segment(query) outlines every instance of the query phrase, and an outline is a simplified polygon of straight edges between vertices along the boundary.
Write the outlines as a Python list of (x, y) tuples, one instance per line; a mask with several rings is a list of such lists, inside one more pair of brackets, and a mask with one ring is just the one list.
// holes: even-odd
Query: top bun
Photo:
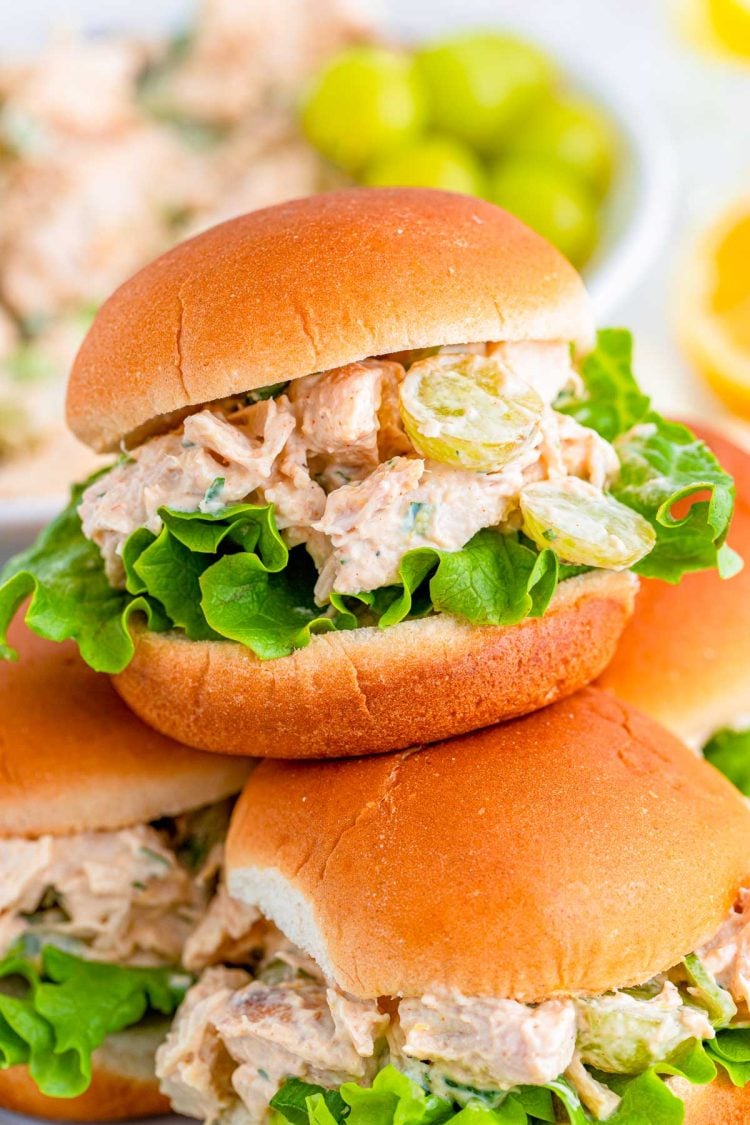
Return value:
[(193, 809), (231, 795), (240, 789), (252, 767), (250, 761), (197, 752), (159, 734), (142, 724), (123, 704), (105, 676), (97, 674), (82, 662), (73, 643), (59, 644), (41, 640), (16, 620), (10, 631), (10, 641), (21, 653), (20, 663), (0, 662), (0, 836), (34, 836), (96, 830), (112, 830)]
[(642, 580), (634, 617), (627, 626), (614, 659), (600, 680), (601, 685), (646, 711), (692, 745), (701, 746), (719, 726), (750, 723), (750, 455), (713, 431), (691, 423), (691, 428), (708, 443), (726, 470), (735, 478), (737, 494), (735, 511), (728, 542), (745, 560), (745, 568), (732, 580), (722, 580), (714, 570), (686, 576), (677, 587), (655, 580)]
[(505, 340), (566, 340), (588, 347), (594, 334), (588, 299), (578, 274), (556, 249), (506, 212), (480, 199), (425, 189), (374, 189), (356, 188), (282, 204), (230, 220), (180, 245), (140, 271), (113, 294), (99, 312), (74, 363), (68, 391), (67, 420), (76, 435), (99, 452), (115, 449), (123, 438), (138, 441), (190, 407), (381, 354), (436, 345)]
[(235, 898), (257, 905), (343, 989), (359, 997), (421, 994), (438, 988), (532, 1002), (556, 995), (595, 993), (636, 984), (673, 965), (716, 932), (748, 871), (750, 811), (734, 786), (662, 728), (604, 692), (588, 689), (530, 716), (423, 749), (340, 763), (265, 762), (254, 772), (236, 808), (227, 843), (228, 887)]

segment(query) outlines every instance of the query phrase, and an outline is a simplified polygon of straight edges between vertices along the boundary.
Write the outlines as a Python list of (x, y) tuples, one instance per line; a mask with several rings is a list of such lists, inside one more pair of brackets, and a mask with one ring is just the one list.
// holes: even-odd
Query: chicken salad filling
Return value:
[(192, 978), (181, 968), (185, 946), (207, 913), (216, 890), (231, 802), (223, 801), (182, 815), (118, 830), (81, 832), (66, 836), (10, 837), (0, 840), (0, 1068), (26, 1063), (40, 1091), (51, 1096), (70, 1097), (85, 1091), (91, 1079), (91, 1055), (108, 1035), (174, 1013)]
[[(371, 625), (385, 626), (439, 611), (478, 625), (507, 625), (545, 612), (559, 582), (587, 568), (626, 569), (676, 582), (687, 571), (715, 566), (727, 576), (740, 564), (724, 542), (733, 510), (733, 485), (706, 446), (684, 427), (660, 419), (634, 381), (629, 334), (611, 329), (600, 334), (596, 349), (576, 364), (566, 343), (528, 342), (465, 345), (369, 359), (198, 408), (176, 427), (127, 452), (116, 465), (77, 489), (70, 506), (26, 553), (7, 564), (0, 589), (0, 631), (28, 594), (40, 594), (89, 662), (101, 671), (120, 672), (133, 654), (127, 623), (132, 613), (145, 613), (151, 630), (180, 629), (192, 640), (238, 640), (262, 659), (280, 657), (309, 642), (313, 633)], [(711, 493), (676, 520), (671, 504), (698, 491)], [(85, 616), (68, 603), (72, 585), (88, 603)], [(33, 630), (37, 609), (34, 596), (26, 620)]]
[[(467, 1120), (506, 1121), (643, 1121), (628, 1109), (654, 1099), (651, 1120), (682, 1121), (682, 1104), (669, 1088), (669, 1076), (682, 1076), (697, 1084), (711, 1082), (721, 1068), (737, 1086), (750, 1081), (750, 1024), (748, 1002), (750, 975), (750, 892), (744, 890), (714, 938), (679, 965), (640, 986), (596, 996), (557, 997), (533, 1005), (509, 999), (465, 996), (451, 989), (418, 996), (361, 1000), (346, 994), (325, 979), (315, 962), (290, 944), (252, 908), (243, 908), (254, 961), (218, 963), (227, 927), (214, 925), (213, 946), (206, 930), (193, 966), (205, 970), (184, 999), (168, 1036), (157, 1053), (157, 1074), (176, 1111), (210, 1122), (257, 1125), (265, 1120), (322, 1123), (363, 1120), (386, 1124), (405, 1119), (395, 1110), (401, 1100), (408, 1102), (416, 1122), (445, 1121), (470, 1110)], [(226, 898), (215, 906), (224, 923), (230, 918)], [(356, 1107), (368, 1105), (369, 1116), (357, 1116)]]

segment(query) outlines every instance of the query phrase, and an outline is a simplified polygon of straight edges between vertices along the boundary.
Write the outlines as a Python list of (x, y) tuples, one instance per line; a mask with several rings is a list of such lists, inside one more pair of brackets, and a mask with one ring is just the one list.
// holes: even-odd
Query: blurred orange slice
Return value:
[(689, 357), (712, 388), (737, 413), (750, 418), (750, 199), (745, 199), (732, 207), (705, 232), (685, 266), (679, 287), (677, 307), (677, 325), (680, 338)]
[(729, 54), (750, 60), (750, 0), (673, 0), (672, 6), (683, 31), (697, 48), (713, 53)]
[(707, 0), (707, 12), (709, 24), (718, 43), (727, 50), (742, 57), (750, 57), (750, 3), (746, 0)]

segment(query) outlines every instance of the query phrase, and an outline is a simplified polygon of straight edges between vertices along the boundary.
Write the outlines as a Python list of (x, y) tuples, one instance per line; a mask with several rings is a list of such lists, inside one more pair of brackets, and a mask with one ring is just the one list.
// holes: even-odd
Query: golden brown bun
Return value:
[(706, 1086), (695, 1086), (682, 1079), (670, 1079), (670, 1088), (686, 1102), (684, 1125), (747, 1125), (750, 1120), (750, 1086), (739, 1088), (734, 1086), (721, 1070), (718, 1079)]
[(25, 1066), (16, 1066), (0, 1072), (0, 1107), (7, 1110), (49, 1120), (82, 1121), (110, 1121), (149, 1117), (171, 1112), (169, 1102), (160, 1091), (154, 1072), (154, 1056), (156, 1048), (166, 1033), (166, 1027), (162, 1025), (158, 1028), (135, 1028), (110, 1036), (94, 1054), (91, 1085), (83, 1094), (73, 1098), (56, 1098), (46, 1096), (39, 1091)]
[(186, 811), (233, 794), (241, 788), (251, 765), (235, 759), (204, 755), (164, 737), (139, 722), (118, 698), (107, 678), (92, 671), (82, 662), (73, 643), (57, 644), (39, 639), (17, 619), (10, 631), (9, 640), (21, 653), (18, 663), (0, 663), (0, 835), (28, 835), (112, 829)]
[(341, 988), (357, 996), (418, 995), (439, 988), (532, 1002), (558, 994), (596, 993), (640, 983), (673, 965), (717, 930), (747, 873), (750, 810), (733, 786), (657, 724), (604, 692), (590, 688), (533, 715), (421, 750), (348, 762), (263, 762), (251, 777), (235, 809), (227, 844), (228, 885), (234, 897), (257, 904), (295, 943), (307, 949)]
[(687, 576), (677, 587), (655, 580), (642, 580), (634, 616), (625, 631), (616, 654), (600, 684), (643, 709), (692, 744), (702, 744), (716, 728), (743, 720), (750, 725), (750, 455), (711, 430), (689, 424), (707, 441), (727, 471), (736, 478), (737, 506), (728, 541), (746, 560), (745, 570), (730, 580), (721, 580), (714, 570)]
[(491, 340), (570, 340), (587, 347), (593, 337), (589, 303), (579, 276), (557, 250), (510, 215), (480, 199), (422, 189), (371, 189), (357, 188), (278, 205), (221, 224), (160, 257), (117, 290), (100, 311), (75, 361), (68, 390), (68, 422), (76, 435), (97, 450), (114, 450), (124, 435), (145, 435), (159, 417), (199, 404), (380, 354), (428, 346)]
[(571, 693), (590, 681), (608, 664), (632, 607), (636, 581), (629, 573), (594, 572), (562, 583), (546, 616), (509, 627), (474, 627), (442, 614), (385, 629), (367, 628), (315, 636), (308, 647), (283, 658), (264, 662), (238, 644), (223, 642), (195, 643), (175, 634), (138, 633), (134, 660), (113, 682), (125, 700), (146, 722), (192, 746), (242, 755), (295, 758), (347, 756), (393, 750), (458, 734), (536, 709)]

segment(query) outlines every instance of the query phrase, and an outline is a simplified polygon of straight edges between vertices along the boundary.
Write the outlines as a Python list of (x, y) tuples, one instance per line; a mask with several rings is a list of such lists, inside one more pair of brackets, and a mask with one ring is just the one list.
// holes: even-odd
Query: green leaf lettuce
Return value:
[(74, 1097), (86, 1090), (91, 1080), (92, 1054), (110, 1034), (138, 1024), (148, 1013), (173, 1014), (190, 982), (187, 977), (168, 969), (128, 968), (81, 959), (53, 946), (45, 946), (37, 956), (28, 954), (19, 944), (0, 961), (0, 1068), (24, 1064), (41, 1092), (52, 1097)]

